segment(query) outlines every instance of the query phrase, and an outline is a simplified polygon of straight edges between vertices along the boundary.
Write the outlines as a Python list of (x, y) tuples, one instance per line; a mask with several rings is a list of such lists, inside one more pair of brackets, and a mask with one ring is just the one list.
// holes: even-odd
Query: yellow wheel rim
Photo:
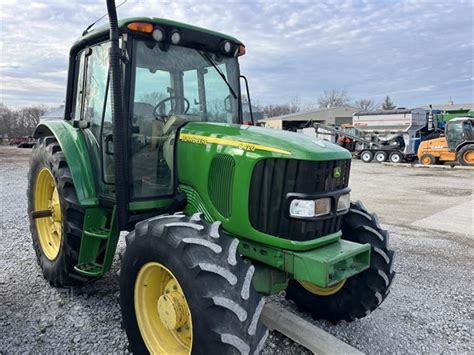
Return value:
[(46, 168), (42, 168), (39, 172), (36, 178), (35, 184), (34, 207), (35, 211), (51, 210), (52, 214), (50, 217), (38, 218), (35, 222), (40, 245), (45, 256), (50, 260), (54, 260), (59, 253), (62, 235), (62, 220), (59, 196), (55, 180), (50, 170)]
[(190, 354), (192, 347), (192, 324), (191, 313), (184, 293), (176, 278), (170, 270), (158, 262), (149, 262), (141, 267), (136, 280), (134, 291), (134, 306), (138, 325), (142, 338), (148, 350), (153, 354)]
[(467, 150), (463, 155), (463, 157), (464, 161), (470, 164), (474, 164), (474, 151), (470, 150)]
[(335, 285), (327, 288), (320, 287), (309, 282), (305, 281), (298, 281), (301, 285), (304, 288), (308, 291), (316, 295), (321, 296), (329, 296), (334, 294), (341, 290), (344, 285), (346, 281), (347, 280), (343, 280), (341, 281)]

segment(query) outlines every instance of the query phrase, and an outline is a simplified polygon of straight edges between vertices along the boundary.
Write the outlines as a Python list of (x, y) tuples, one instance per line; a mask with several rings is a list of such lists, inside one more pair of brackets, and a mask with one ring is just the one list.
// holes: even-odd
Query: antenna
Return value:
[[(108, 13), (106, 13), (100, 17), (91, 24), (84, 30), (82, 34), (83, 36), (87, 34), (90, 29), (98, 22), (108, 15)], [(116, 9), (122, 6), (123, 5), (128, 1), (126, 0), (123, 1), (123, 2), (116, 6)]]

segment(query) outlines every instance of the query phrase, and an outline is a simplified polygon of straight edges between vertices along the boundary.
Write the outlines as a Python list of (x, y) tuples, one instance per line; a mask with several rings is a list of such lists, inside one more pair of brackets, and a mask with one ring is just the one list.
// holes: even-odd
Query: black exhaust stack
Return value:
[(119, 45), (119, 34), (117, 14), (114, 0), (107, 0), (107, 8), (110, 25), (110, 41), (111, 43), (109, 55), (109, 63), (111, 90), (111, 108), (113, 123), (113, 139), (115, 174), (116, 207), (118, 220), (119, 229), (126, 229), (128, 218), (128, 211), (129, 191), (125, 175), (126, 154), (127, 154), (125, 146), (126, 142), (126, 124), (124, 116), (122, 85), (122, 52)]

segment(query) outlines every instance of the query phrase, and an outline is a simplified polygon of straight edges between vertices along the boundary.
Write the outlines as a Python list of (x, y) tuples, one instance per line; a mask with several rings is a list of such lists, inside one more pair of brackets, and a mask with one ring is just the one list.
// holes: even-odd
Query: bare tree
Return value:
[(346, 90), (342, 89), (332, 89), (330, 90), (326, 90), (319, 96), (318, 101), (319, 108), (328, 108), (345, 106), (350, 104), (350, 100)]
[(369, 111), (373, 111), (377, 109), (378, 109), (379, 105), (372, 99), (361, 99), (354, 102), (355, 107), (362, 109), (360, 110)]
[(26, 107), (16, 110), (12, 110), (5, 105), (0, 103), (0, 135), (3, 136), (5, 135), (9, 137), (20, 136), (30, 136), (39, 122), (41, 116), (47, 111), (47, 107), (43, 106), (34, 106)]
[(302, 111), (302, 105), (300, 101), (299, 97), (293, 97), (289, 103), (281, 104), (271, 104), (263, 106), (262, 108), (267, 117), (275, 117), (294, 113)]
[(166, 97), (166, 95), (162, 93), (156, 92), (152, 92), (142, 95), (142, 96), (139, 101), (150, 104), (154, 106), (157, 104)]
[(5, 105), (2, 103), (0, 103), (0, 137), (7, 136), (7, 137), (12, 133), (12, 129), (14, 125), (13, 111)]

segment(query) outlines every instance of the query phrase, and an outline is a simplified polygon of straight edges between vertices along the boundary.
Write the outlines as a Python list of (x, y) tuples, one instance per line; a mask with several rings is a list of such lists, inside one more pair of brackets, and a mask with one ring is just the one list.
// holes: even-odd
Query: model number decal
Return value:
[(236, 147), (243, 150), (250, 151), (260, 150), (290, 155), (292, 154), (288, 151), (277, 148), (261, 145), (245, 142), (220, 138), (204, 136), (184, 133), (180, 133), (179, 139), (184, 142), (207, 145), (208, 144), (214, 144), (232, 146)]

